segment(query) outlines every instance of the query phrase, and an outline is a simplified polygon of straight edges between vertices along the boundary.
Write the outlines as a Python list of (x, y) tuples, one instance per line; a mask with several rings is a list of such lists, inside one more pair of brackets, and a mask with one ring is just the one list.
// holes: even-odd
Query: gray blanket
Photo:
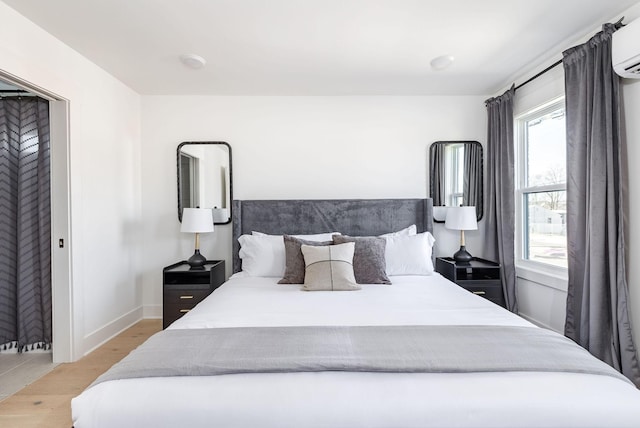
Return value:
[(204, 376), (243, 373), (341, 371), (370, 372), (423, 372), (446, 373), (528, 371), (586, 373), (612, 376), (627, 381), (625, 377), (565, 337), (543, 329), (524, 327), (462, 326), (372, 326), (368, 327), (274, 327), (167, 330), (158, 333), (97, 379), (91, 386), (110, 380), (145, 377)]

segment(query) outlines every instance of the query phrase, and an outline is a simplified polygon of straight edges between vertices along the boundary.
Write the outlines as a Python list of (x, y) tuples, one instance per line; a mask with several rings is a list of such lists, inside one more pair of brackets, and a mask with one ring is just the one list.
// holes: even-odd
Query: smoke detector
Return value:
[(436, 71), (440, 71), (445, 69), (449, 67), (453, 62), (455, 58), (453, 56), (449, 55), (443, 55), (435, 58), (431, 60), (430, 64), (432, 69)]
[(200, 69), (204, 67), (207, 61), (202, 57), (198, 55), (194, 54), (183, 54), (180, 58), (181, 62), (187, 67), (193, 69)]

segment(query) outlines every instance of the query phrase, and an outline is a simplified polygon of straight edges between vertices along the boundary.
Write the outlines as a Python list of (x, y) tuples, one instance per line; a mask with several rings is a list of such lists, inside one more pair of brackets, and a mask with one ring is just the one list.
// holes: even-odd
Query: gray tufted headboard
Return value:
[(346, 235), (359, 236), (374, 236), (398, 230), (416, 224), (418, 233), (427, 231), (433, 232), (432, 199), (341, 199), (339, 200), (233, 200), (233, 272), (239, 272), (241, 268), (238, 237), (256, 231), (274, 235), (287, 234), (310, 234), (328, 232), (339, 232)]

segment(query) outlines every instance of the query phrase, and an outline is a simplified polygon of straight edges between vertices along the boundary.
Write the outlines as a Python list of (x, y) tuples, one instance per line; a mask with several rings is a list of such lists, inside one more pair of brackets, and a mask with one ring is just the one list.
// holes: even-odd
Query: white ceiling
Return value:
[[(492, 95), (524, 70), (568, 46), (564, 44), (593, 30), (635, 4), (636, 0), (105, 0), (1, 0), (97, 64), (141, 94), (300, 95)], [(207, 59), (207, 65), (201, 70), (187, 69), (179, 60), (180, 54), (195, 53)], [(434, 57), (446, 54), (457, 58), (451, 67), (443, 71), (432, 71), (429, 64)]]

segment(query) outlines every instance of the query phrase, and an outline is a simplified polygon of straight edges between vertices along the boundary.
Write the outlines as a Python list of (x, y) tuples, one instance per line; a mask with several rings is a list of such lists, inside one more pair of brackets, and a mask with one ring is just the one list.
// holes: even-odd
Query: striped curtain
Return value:
[(51, 296), (50, 180), (49, 127), (49, 101), (35, 97), (0, 97), (0, 351), (17, 348), (18, 352), (40, 348), (50, 348), (52, 333)]

